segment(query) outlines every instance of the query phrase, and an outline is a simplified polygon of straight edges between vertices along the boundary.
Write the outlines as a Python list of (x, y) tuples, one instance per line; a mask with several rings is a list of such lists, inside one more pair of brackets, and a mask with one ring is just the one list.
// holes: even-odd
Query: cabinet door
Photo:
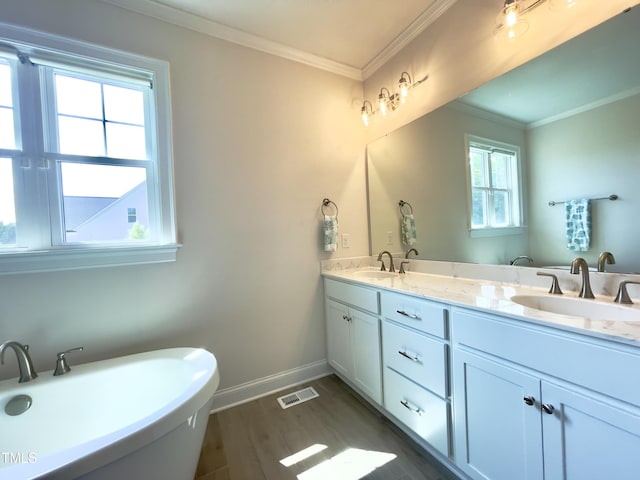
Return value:
[(344, 305), (327, 299), (326, 304), (327, 351), (328, 360), (331, 365), (340, 373), (351, 380), (353, 374), (353, 360), (351, 344), (349, 308)]
[[(543, 404), (548, 406), (542, 415), (543, 419), (545, 471), (545, 480), (573, 480), (596, 479), (637, 480), (640, 475), (640, 411), (631, 407), (620, 408), (603, 399), (599, 399), (566, 389), (558, 385), (542, 383)], [(550, 414), (548, 405), (553, 406), (554, 410)]]
[(378, 317), (350, 309), (349, 313), (351, 320), (351, 332), (354, 368), (354, 380), (360, 389), (378, 403), (382, 403), (381, 359), (380, 340), (380, 321)]
[[(538, 480), (543, 478), (542, 435), (539, 405), (540, 395), (540, 382), (537, 378), (506, 365), (458, 348), (454, 351), (453, 362), (454, 369), (453, 373), (454, 391), (453, 395), (455, 424), (454, 429), (455, 449), (454, 453), (456, 464), (474, 479), (501, 480)], [(529, 405), (524, 401), (525, 397), (531, 397)]]

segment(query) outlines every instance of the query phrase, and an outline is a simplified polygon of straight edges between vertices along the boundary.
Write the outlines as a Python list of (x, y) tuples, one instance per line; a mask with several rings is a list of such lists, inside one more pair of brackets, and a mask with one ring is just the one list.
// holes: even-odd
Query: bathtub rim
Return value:
[[(95, 470), (136, 451), (172, 431), (201, 409), (213, 396), (219, 384), (220, 376), (216, 357), (205, 348), (193, 347), (174, 347), (133, 354), (77, 365), (76, 369), (86, 371), (96, 367), (104, 368), (147, 359), (160, 358), (173, 358), (184, 359), (190, 355), (196, 354), (198, 363), (210, 362), (206, 369), (206, 374), (191, 383), (188, 388), (161, 408), (137, 421), (122, 428), (59, 452), (40, 458), (33, 464), (18, 464), (0, 468), (0, 480), (7, 480), (19, 477), (32, 480), (45, 478), (49, 480), (75, 478)], [(45, 381), (55, 381), (53, 371), (41, 373), (37, 381), (41, 378)]]

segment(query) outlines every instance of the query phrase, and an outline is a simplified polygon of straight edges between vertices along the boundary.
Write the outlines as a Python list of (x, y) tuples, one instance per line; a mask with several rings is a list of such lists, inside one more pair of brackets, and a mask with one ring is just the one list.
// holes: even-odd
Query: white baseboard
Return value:
[(266, 377), (248, 382), (237, 386), (219, 390), (214, 394), (211, 413), (223, 410), (267, 395), (289, 387), (313, 380), (333, 373), (333, 369), (329, 365), (326, 360), (319, 361)]

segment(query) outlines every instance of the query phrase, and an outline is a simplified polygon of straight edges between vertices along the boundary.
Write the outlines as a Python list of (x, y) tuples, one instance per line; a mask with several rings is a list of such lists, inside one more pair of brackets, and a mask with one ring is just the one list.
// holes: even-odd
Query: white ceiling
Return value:
[(457, 0), (104, 0), (110, 3), (240, 44), (300, 61), (356, 79), (366, 78), (448, 9)]

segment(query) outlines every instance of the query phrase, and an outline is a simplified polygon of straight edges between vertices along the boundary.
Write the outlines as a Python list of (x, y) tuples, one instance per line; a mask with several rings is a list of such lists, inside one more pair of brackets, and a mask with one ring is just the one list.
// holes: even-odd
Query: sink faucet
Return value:
[(579, 294), (580, 298), (588, 298), (590, 299), (595, 298), (590, 286), (589, 273), (589, 269), (588, 265), (584, 259), (580, 257), (576, 257), (572, 262), (570, 270), (570, 274), (578, 274), (581, 270), (582, 276), (582, 285), (581, 290)]
[(414, 248), (411, 248), (411, 249), (407, 251), (405, 255), (405, 259), (408, 259), (410, 253), (414, 253), (417, 257), (419, 255), (418, 251)]
[(510, 261), (510, 265), (514, 265), (520, 260), (527, 260), (530, 264), (533, 263), (533, 259), (530, 257), (525, 255), (521, 255), (516, 257)]
[(385, 265), (382, 256), (386, 253), (389, 257), (390, 263), (389, 272), (395, 272), (395, 268), (393, 262), (393, 258), (390, 252), (386, 251), (381, 251), (383, 252), (380, 252), (378, 257), (377, 260), (382, 262), (381, 269), (381, 271), (386, 271)]
[(16, 354), (17, 357), (20, 375), (19, 383), (24, 383), (33, 380), (38, 376), (33, 367), (28, 351), (28, 345), (23, 345), (15, 341), (8, 341), (0, 344), (0, 363), (4, 364), (4, 356), (7, 348), (12, 348)]
[(605, 270), (605, 263), (611, 264), (615, 264), (615, 259), (612, 253), (607, 251), (603, 251), (600, 255), (598, 259), (597, 267), (597, 271), (600, 272), (604, 272)]

